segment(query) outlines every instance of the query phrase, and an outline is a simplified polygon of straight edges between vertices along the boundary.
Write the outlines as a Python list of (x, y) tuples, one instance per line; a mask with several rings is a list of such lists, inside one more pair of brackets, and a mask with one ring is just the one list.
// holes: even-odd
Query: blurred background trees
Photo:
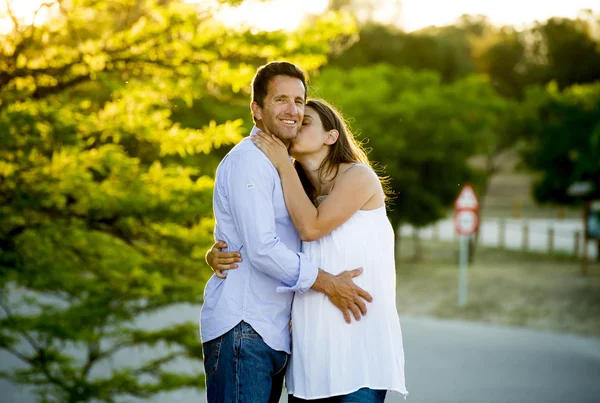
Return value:
[[(271, 59), (288, 59), (312, 72), (324, 63), (328, 52), (343, 48), (354, 32), (352, 20), (342, 14), (328, 14), (294, 32), (256, 33), (230, 30), (213, 19), (213, 9), (201, 3), (192, 5), (179, 1), (150, 0), (110, 1), (75, 0), (50, 2), (40, 7), (40, 13), (50, 7), (50, 17), (42, 26), (23, 22), (6, 9), (15, 26), (1, 38), (0, 74), (0, 347), (22, 360), (23, 368), (3, 375), (12, 381), (35, 386), (42, 402), (114, 401), (119, 396), (149, 397), (157, 393), (184, 387), (202, 388), (204, 381), (198, 362), (202, 357), (196, 321), (181, 323), (151, 323), (152, 315), (178, 307), (200, 303), (204, 285), (210, 274), (203, 262), (204, 252), (212, 242), (212, 173), (226, 148), (242, 138), (242, 117), (247, 117), (248, 87), (256, 68)], [(112, 368), (107, 364), (124, 350), (144, 347), (164, 346), (146, 360)], [(193, 371), (179, 371), (172, 364), (183, 359), (197, 361)], [(141, 317), (150, 318), (151, 328), (138, 325)]]
[(313, 92), (340, 105), (345, 115), (351, 119), (350, 125), (371, 152), (369, 156), (383, 166), (397, 194), (391, 205), (389, 215), (395, 227), (401, 223), (409, 223), (416, 226), (424, 226), (445, 216), (461, 184), (468, 180), (479, 182), (483, 179), (468, 163), (469, 158), (494, 137), (489, 135), (496, 127), (506, 108), (503, 100), (495, 91), (485, 76), (468, 76), (450, 83), (444, 83), (438, 72), (429, 70), (417, 71), (404, 67), (397, 67), (387, 64), (376, 64), (347, 70), (331, 67), (324, 69), (313, 84)]
[[(196, 322), (140, 326), (137, 319), (183, 306), (197, 306), (210, 271), (203, 263), (203, 254), (212, 240), (212, 181), (217, 162), (253, 127), (248, 108), (250, 81), (257, 67), (269, 61), (285, 59), (301, 66), (311, 77), (311, 96), (322, 97), (341, 108), (354, 132), (371, 151), (369, 157), (385, 170), (397, 195), (388, 212), (393, 223), (422, 227), (446, 216), (462, 183), (473, 182), (482, 197), (506, 152), (521, 155), (522, 166), (538, 175), (534, 193), (537, 201), (571, 206), (579, 202), (565, 193), (570, 183), (590, 180), (600, 192), (600, 15), (584, 11), (577, 19), (553, 18), (524, 29), (492, 25), (485, 16), (463, 16), (451, 25), (404, 32), (390, 14), (388, 23), (375, 22), (373, 1), (332, 1), (322, 14), (311, 16), (295, 30), (264, 31), (246, 27), (227, 27), (215, 17), (221, 4), (237, 6), (245, 0), (192, 1), (166, 0), (54, 0), (39, 9), (49, 17), (36, 25), (6, 10), (13, 27), (0, 35), (0, 347), (24, 362), (21, 370), (2, 374), (15, 382), (36, 386), (42, 401), (112, 401), (121, 394), (144, 398), (163, 391), (203, 385), (201, 369), (181, 374), (167, 364), (183, 358), (197, 364), (201, 358)], [(145, 362), (108, 370), (105, 363), (121, 351), (146, 345), (169, 347)]]
[(534, 88), (527, 93), (525, 104), (526, 108), (521, 112), (520, 132), (526, 140), (523, 152), (525, 165), (540, 173), (539, 178), (533, 189), (536, 200), (564, 205), (574, 204), (575, 200), (567, 191), (570, 185), (580, 182), (589, 182), (595, 185), (588, 197), (595, 199), (600, 197), (600, 81), (594, 84), (580, 85), (573, 85), (561, 91), (553, 84), (544, 89)]

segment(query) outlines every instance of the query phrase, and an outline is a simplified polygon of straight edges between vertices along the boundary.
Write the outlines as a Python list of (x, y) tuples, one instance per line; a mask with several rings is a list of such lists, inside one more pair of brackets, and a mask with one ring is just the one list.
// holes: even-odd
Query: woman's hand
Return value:
[(251, 135), (251, 139), (254, 143), (269, 159), (278, 171), (284, 164), (289, 164), (291, 163), (287, 147), (280, 139), (276, 137), (259, 130), (256, 134)]
[(242, 262), (241, 254), (237, 252), (222, 252), (222, 248), (227, 248), (227, 244), (223, 241), (217, 241), (207, 253), (205, 257), (207, 263), (213, 270), (217, 277), (223, 279), (227, 277), (225, 271), (238, 268), (236, 262)]

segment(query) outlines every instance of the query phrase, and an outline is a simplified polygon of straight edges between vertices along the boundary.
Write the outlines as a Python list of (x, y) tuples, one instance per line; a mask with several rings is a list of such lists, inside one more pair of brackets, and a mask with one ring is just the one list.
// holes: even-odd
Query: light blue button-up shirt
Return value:
[[(235, 146), (220, 163), (217, 169), (213, 201), (213, 206), (216, 223), (214, 233), (216, 239), (224, 240), (228, 246), (227, 251), (241, 251), (242, 260), (237, 269), (228, 271), (226, 280), (213, 275), (206, 285), (201, 316), (201, 331), (203, 343), (216, 338), (230, 330), (242, 320), (250, 324), (262, 337), (266, 344), (275, 350), (290, 353), (290, 334), (289, 325), (292, 300), (295, 292), (303, 293), (312, 286), (318, 274), (318, 268), (301, 253), (301, 241), (288, 214), (278, 173), (268, 158), (247, 137)], [(258, 130), (255, 126), (252, 133)]]

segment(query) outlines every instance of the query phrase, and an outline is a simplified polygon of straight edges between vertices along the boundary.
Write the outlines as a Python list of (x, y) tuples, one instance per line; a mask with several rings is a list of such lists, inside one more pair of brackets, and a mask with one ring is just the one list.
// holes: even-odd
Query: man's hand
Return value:
[(360, 268), (349, 271), (345, 271), (335, 276), (320, 269), (316, 280), (312, 287), (317, 291), (325, 293), (333, 304), (342, 311), (344, 318), (347, 323), (351, 323), (351, 317), (354, 316), (355, 320), (360, 320), (362, 316), (366, 315), (367, 309), (365, 301), (372, 302), (372, 296), (367, 292), (356, 285), (352, 279), (362, 274), (363, 268)]
[(217, 277), (223, 279), (227, 277), (225, 271), (238, 268), (238, 265), (234, 262), (242, 262), (241, 254), (237, 252), (222, 252), (222, 248), (227, 248), (227, 244), (223, 241), (217, 241), (207, 253), (205, 257), (207, 263), (213, 270)]

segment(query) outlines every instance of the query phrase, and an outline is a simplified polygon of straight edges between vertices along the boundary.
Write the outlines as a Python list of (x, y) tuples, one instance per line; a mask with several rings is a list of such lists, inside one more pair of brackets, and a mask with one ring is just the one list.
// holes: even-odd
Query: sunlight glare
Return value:
[(238, 7), (233, 7), (225, 5), (216, 17), (227, 26), (234, 28), (246, 28), (255, 27), (265, 31), (283, 30), (294, 30), (308, 14), (319, 14), (326, 10), (328, 4), (328, 0), (304, 0), (300, 1), (278, 0), (264, 1), (252, 0), (248, 0)]
[[(600, 11), (600, 2), (596, 0), (502, 0), (490, 1), (472, 0), (359, 0), (355, 0), (358, 7), (365, 6), (369, 1), (375, 5), (372, 15), (374, 20), (384, 23), (393, 23), (409, 32), (433, 25), (440, 26), (451, 24), (464, 14), (476, 15), (481, 14), (487, 16), (493, 25), (513, 25), (520, 28), (530, 25), (535, 21), (544, 21), (553, 16), (576, 18), (581, 9), (590, 9), (596, 12)], [(268, 31), (280, 29), (293, 30), (307, 15), (321, 13), (328, 7), (328, 0), (247, 0), (241, 6), (233, 7), (224, 5), (216, 17), (228, 26), (234, 28), (256, 28)], [(193, 2), (199, 0), (187, 0)]]
[(581, 9), (590, 9), (596, 12), (600, 11), (600, 2), (596, 0), (514, 0), (492, 1), (470, 0), (455, 0), (451, 1), (435, 0), (403, 0), (404, 29), (409, 32), (433, 25), (440, 26), (452, 24), (463, 14), (475, 15), (479, 14), (488, 16), (491, 23), (497, 25), (513, 25), (520, 28), (530, 25), (535, 21), (544, 21), (554, 16), (575, 18)]
[[(49, 11), (49, 7), (42, 8), (36, 16), (35, 12), (40, 8), (43, 3), (51, 4), (55, 1), (45, 0), (0, 0), (0, 34), (7, 34), (14, 28), (14, 24), (8, 12), (9, 7), (19, 24), (24, 25), (30, 25), (33, 23), (36, 25), (42, 24), (48, 17)], [(35, 21), (33, 20), (35, 15)]]

